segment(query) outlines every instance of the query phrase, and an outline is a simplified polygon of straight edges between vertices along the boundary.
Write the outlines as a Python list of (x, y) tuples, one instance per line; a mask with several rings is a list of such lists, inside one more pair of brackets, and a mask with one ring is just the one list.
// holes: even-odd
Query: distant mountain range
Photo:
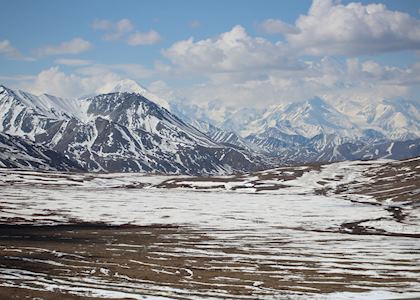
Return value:
[(406, 158), (420, 155), (420, 103), (405, 101), (383, 101), (377, 104), (361, 104), (357, 102), (338, 102), (334, 106), (319, 98), (315, 98), (311, 100), (273, 106), (261, 111), (242, 109), (231, 111), (219, 110), (224, 117), (217, 116), (222, 122), (215, 120), (210, 117), (214, 112), (205, 113), (214, 107), (201, 109), (197, 106), (180, 108), (179, 102), (173, 106), (183, 119), (195, 125), (217, 142), (230, 143), (271, 157), (282, 164), (291, 164), (317, 162), (328, 162), (344, 160), (387, 158), (394, 159)]
[(0, 166), (49, 169), (124, 172), (148, 172), (192, 174), (196, 175), (223, 174), (266, 168), (277, 165), (311, 162), (326, 162), (350, 159), (397, 158), (406, 158), (420, 155), (420, 108), (418, 103), (403, 101), (383, 102), (378, 105), (361, 105), (356, 102), (338, 103), (334, 107), (319, 98), (306, 101), (271, 107), (262, 112), (252, 109), (227, 110), (219, 107), (210, 107), (224, 113), (217, 121), (211, 111), (182, 103), (168, 102), (154, 95), (131, 80), (125, 80), (102, 88), (100, 94), (78, 99), (66, 99), (45, 94), (38, 96), (22, 91), (0, 86)]

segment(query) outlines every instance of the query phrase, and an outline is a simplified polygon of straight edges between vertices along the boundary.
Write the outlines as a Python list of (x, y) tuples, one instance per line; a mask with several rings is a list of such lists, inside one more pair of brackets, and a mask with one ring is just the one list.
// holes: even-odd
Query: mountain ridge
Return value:
[[(416, 146), (420, 135), (420, 107), (416, 102), (404, 101), (400, 102), (382, 101), (380, 107), (370, 104), (353, 104), (353, 110), (345, 113), (346, 107), (343, 103), (333, 106), (328, 102), (318, 97), (304, 101), (277, 105), (269, 107), (258, 113), (256, 112), (245, 113), (242, 120), (236, 114), (235, 119), (228, 119), (223, 122), (213, 122), (210, 116), (206, 115), (205, 110), (201, 110), (196, 107), (193, 111), (195, 115), (203, 115), (201, 127), (208, 135), (218, 137), (218, 141), (223, 142), (229, 134), (231, 128), (240, 128), (243, 123), (243, 129), (232, 133), (238, 135), (232, 142), (238, 146), (245, 144), (252, 145), (251, 149), (277, 159), (277, 163), (283, 164), (289, 163), (331, 162), (333, 161), (376, 158), (386, 157), (390, 158), (397, 157), (407, 158), (413, 155), (420, 155), (420, 151), (413, 153), (406, 141), (412, 141)], [(393, 142), (406, 147), (399, 147), (400, 153), (393, 153), (389, 154), (380, 150), (386, 144), (388, 148)], [(254, 121), (249, 121), (249, 114), (258, 114)], [(191, 116), (184, 119), (191, 122)], [(397, 122), (400, 118), (403, 122)], [(225, 128), (224, 124), (229, 124)]]
[[(51, 100), (47, 105), (36, 105), (43, 99), (28, 93), (15, 92), (9, 89), (2, 88), (0, 92), (0, 120), (2, 131), (8, 134), (22, 137), (51, 148), (77, 161), (86, 169), (92, 171), (180, 173), (185, 174), (220, 174), (255, 169), (260, 165), (253, 160), (260, 158), (248, 154), (244, 150), (231, 147), (216, 142), (200, 131), (184, 122), (164, 108), (137, 93), (119, 92), (104, 94), (84, 99), (74, 100), (79, 104), (74, 111), (61, 111), (59, 107), (54, 107)], [(62, 100), (53, 99), (61, 103)]]
[(0, 86), (0, 131), (9, 136), (16, 136), (46, 147), (76, 162), (89, 171), (177, 173), (199, 175), (224, 174), (247, 171), (285, 164), (291, 164), (377, 158), (406, 158), (419, 155), (420, 119), (419, 106), (410, 102), (393, 103), (385, 101), (379, 106), (340, 102), (335, 106), (320, 98), (269, 107), (260, 112), (245, 108), (229, 112), (217, 103), (212, 103), (209, 108), (224, 113), (227, 117), (216, 122), (198, 106), (189, 107), (185, 104), (163, 101), (171, 107), (165, 108), (158, 103), (160, 98), (152, 96), (156, 101), (148, 99), (145, 95), (148, 91), (133, 81), (125, 80), (106, 87), (111, 92), (78, 99), (68, 99), (46, 94), (38, 96), (22, 91)]

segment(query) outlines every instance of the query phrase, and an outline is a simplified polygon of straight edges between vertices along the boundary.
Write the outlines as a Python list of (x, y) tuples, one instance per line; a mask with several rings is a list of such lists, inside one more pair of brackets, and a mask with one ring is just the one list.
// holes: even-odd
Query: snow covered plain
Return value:
[(373, 162), (346, 162), (320, 166), (288, 167), (242, 175), (203, 178), (197, 177), (175, 177), (132, 174), (97, 174), (40, 172), (0, 169), (0, 296), (12, 291), (18, 295), (29, 295), (52, 299), (62, 292), (75, 297), (154, 299), (194, 299), (213, 298), (257, 299), (387, 299), (420, 297), (420, 259), (419, 158), (402, 162), (379, 161)]

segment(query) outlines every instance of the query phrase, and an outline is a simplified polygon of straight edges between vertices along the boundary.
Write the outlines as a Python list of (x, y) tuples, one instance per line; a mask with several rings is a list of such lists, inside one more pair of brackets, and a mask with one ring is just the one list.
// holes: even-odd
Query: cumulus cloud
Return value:
[(70, 40), (63, 42), (56, 46), (51, 45), (42, 47), (35, 50), (35, 53), (39, 56), (57, 55), (68, 54), (79, 54), (85, 52), (89, 50), (93, 47), (91, 43), (81, 38), (74, 38)]
[[(359, 61), (354, 55), (412, 49), (417, 47), (417, 33), (420, 28), (418, 20), (405, 13), (390, 11), (383, 5), (352, 3), (343, 6), (337, 1), (320, 1), (314, 0), (307, 15), (299, 17), (294, 27), (278, 20), (270, 19), (259, 24), (266, 34), (285, 34), (287, 43), (275, 43), (263, 38), (250, 36), (241, 25), (235, 26), (229, 31), (212, 38), (199, 40), (192, 38), (179, 41), (162, 52), (169, 61), (172, 75), (193, 72), (201, 82), (193, 86), (176, 89), (176, 94), (182, 95), (194, 102), (205, 102), (220, 101), (232, 105), (265, 105), (298, 100), (319, 96), (331, 99), (337, 98), (358, 99), (362, 101), (372, 101), (379, 99), (392, 99), (396, 97), (404, 97), (414, 100), (419, 91), (420, 79), (420, 64), (404, 68), (384, 65), (372, 60)], [(344, 55), (348, 60), (336, 59), (334, 55)], [(308, 58), (309, 53), (314, 57)], [(201, 80), (202, 76), (208, 80)]]
[(192, 38), (176, 42), (169, 48), (163, 51), (163, 54), (174, 64), (186, 70), (197, 72), (204, 72), (208, 73), (219, 72), (239, 72), (266, 69), (287, 68), (287, 69), (300, 67), (298, 62), (292, 59), (292, 54), (280, 43), (274, 44), (267, 40), (262, 38), (249, 36), (242, 26), (237, 25), (227, 32), (221, 34), (215, 38), (196, 41)]
[(338, 99), (345, 100), (366, 101), (370, 102), (380, 99), (392, 99), (396, 97), (403, 97), (413, 99), (417, 97), (420, 84), (420, 62), (407, 68), (401, 68), (390, 66), (384, 66), (374, 61), (368, 60), (362, 61), (355, 58), (349, 59), (343, 63), (331, 57), (326, 57), (319, 60), (308, 61), (304, 63), (305, 67), (298, 70), (270, 70), (265, 78), (252, 79), (248, 78), (238, 80), (227, 73), (222, 73), (220, 77), (211, 78), (208, 82), (184, 86), (174, 86), (162, 81), (161, 76), (155, 69), (149, 69), (141, 65), (131, 64), (100, 65), (96, 64), (78, 67), (71, 73), (64, 72), (58, 66), (44, 70), (35, 76), (29, 76), (16, 80), (5, 78), (15, 86), (37, 94), (46, 93), (67, 97), (78, 97), (98, 92), (100, 88), (111, 82), (115, 82), (124, 78), (131, 78), (141, 83), (146, 78), (153, 81), (149, 87), (151, 91), (168, 100), (180, 100), (200, 104), (212, 103), (216, 101), (235, 107), (263, 107), (284, 102), (297, 101), (319, 96), (333, 102)]
[(47, 93), (63, 97), (78, 97), (90, 94), (107, 82), (118, 80), (120, 77), (112, 73), (105, 73), (100, 77), (81, 76), (74, 74), (67, 74), (62, 71), (56, 66), (42, 71), (36, 75), (35, 79), (25, 83), (20, 87), (35, 94)]
[(63, 97), (79, 97), (96, 93), (104, 86), (110, 83), (113, 83), (122, 79), (129, 78), (141, 82), (144, 78), (149, 78), (154, 74), (154, 70), (150, 69), (138, 64), (113, 64), (109, 65), (97, 64), (92, 64), (88, 65), (82, 65), (76, 66), (72, 72), (64, 72), (58, 65), (44, 70), (35, 75), (22, 77), (20, 75), (9, 78), (4, 78), (5, 81), (11, 83), (12, 86), (18, 88), (37, 94), (47, 93)]
[(150, 45), (155, 44), (161, 41), (161, 37), (158, 32), (155, 31), (155, 30), (151, 30), (147, 32), (136, 32), (134, 33), (129, 36), (127, 41), (129, 45), (133, 46), (142, 45)]
[(192, 86), (175, 89), (176, 95), (182, 95), (190, 101), (200, 105), (216, 101), (235, 107), (251, 107), (258, 106), (263, 107), (270, 105), (312, 98), (318, 96), (325, 98), (333, 103), (337, 100), (346, 100), (372, 102), (382, 99), (393, 99), (400, 97), (418, 101), (418, 86), (420, 86), (420, 64), (415, 64), (407, 68), (401, 68), (390, 66), (383, 66), (371, 60), (363, 61), (356, 59), (349, 59), (344, 63), (331, 57), (324, 58), (305, 62), (305, 68), (293, 71), (287, 70), (276, 70), (268, 72), (266, 78), (237, 80), (229, 76), (224, 76), (214, 80)]
[(268, 19), (258, 24), (258, 28), (264, 33), (273, 35), (278, 34), (295, 34), (299, 33), (299, 29), (298, 29), (292, 25), (286, 23), (280, 20), (276, 19)]
[(300, 32), (287, 35), (287, 39), (291, 46), (312, 55), (351, 55), (368, 54), (413, 49), (420, 49), (420, 20), (406, 13), (388, 10), (384, 4), (372, 4), (350, 3), (346, 5), (336, 4), (331, 0), (314, 0), (308, 14), (300, 16), (296, 22), (296, 27)]
[(20, 60), (32, 61), (34, 59), (32, 58), (23, 56), (20, 52), (20, 51), (15, 48), (11, 43), (9, 40), (4, 40), (0, 41), (0, 55), (4, 55), (9, 58), (11, 59)]
[(409, 87), (412, 86), (420, 85), (420, 64), (416, 63), (407, 68), (403, 68), (392, 66), (385, 66), (371, 60), (361, 62), (356, 58), (352, 59), (348, 59), (347, 66), (348, 81), (363, 82), (367, 84), (396, 85)]
[[(383, 4), (340, 3), (340, 1), (314, 0), (308, 13), (299, 17), (293, 25), (274, 19), (268, 19), (257, 25), (260, 30), (266, 34), (284, 36), (284, 42), (274, 42), (268, 39), (249, 35), (240, 24), (212, 38), (200, 39), (191, 38), (178, 41), (161, 52), (166, 59), (156, 61), (152, 69), (139, 64), (95, 64), (86, 60), (63, 58), (55, 60), (56, 64), (74, 66), (73, 73), (66, 73), (56, 67), (45, 70), (33, 77), (25, 79), (26, 87), (35, 92), (45, 92), (65, 96), (78, 96), (93, 93), (106, 84), (124, 78), (131, 78), (140, 82), (146, 78), (151, 81), (150, 90), (167, 98), (184, 98), (194, 102), (214, 103), (218, 101), (234, 106), (262, 106), (300, 100), (319, 96), (331, 101), (338, 99), (369, 101), (376, 99), (403, 97), (418, 100), (420, 81), (420, 63), (415, 63), (408, 67), (388, 66), (375, 60), (358, 57), (362, 55), (413, 49), (420, 53), (420, 25), (418, 19), (405, 13), (390, 10)], [(120, 40), (132, 46), (154, 44), (162, 39), (157, 31), (138, 31), (127, 18), (115, 22), (97, 19), (92, 25), (93, 29), (101, 32), (105, 40)], [(0, 53), (12, 58), (16, 49), (3, 41), (0, 45)], [(44, 47), (44, 55), (51, 55), (69, 48), (63, 45)]]

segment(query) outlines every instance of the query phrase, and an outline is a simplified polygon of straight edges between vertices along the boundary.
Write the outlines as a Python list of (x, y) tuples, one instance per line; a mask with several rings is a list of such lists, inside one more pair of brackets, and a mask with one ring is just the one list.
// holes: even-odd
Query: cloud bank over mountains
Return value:
[[(132, 19), (123, 18), (118, 20), (96, 19), (90, 24), (92, 33), (100, 36), (104, 43), (114, 43), (138, 48), (140, 57), (144, 47), (155, 47), (160, 54), (160, 59), (147, 63), (106, 63), (85, 58), (79, 55), (97, 49), (96, 45), (81, 36), (58, 43), (35, 48), (29, 56), (39, 60), (50, 55), (55, 57), (53, 65), (29, 76), (6, 77), (10, 85), (37, 93), (46, 92), (66, 97), (78, 97), (92, 93), (105, 84), (128, 77), (147, 84), (155, 93), (200, 104), (217, 101), (234, 106), (263, 106), (277, 103), (303, 100), (318, 96), (331, 101), (335, 99), (368, 102), (385, 99), (405, 98), (417, 101), (420, 90), (420, 65), (417, 61), (420, 45), (420, 19), (407, 13), (391, 10), (383, 4), (342, 3), (338, 1), (314, 0), (308, 11), (293, 22), (272, 18), (261, 20), (256, 24), (256, 33), (250, 28), (238, 24), (216, 35), (197, 38), (190, 36), (159, 47), (164, 39), (159, 31), (153, 28), (139, 28)], [(0, 54), (10, 59), (23, 60), (27, 57), (12, 44), (10, 39), (0, 40)], [(409, 57), (406, 63), (398, 66), (390, 64), (382, 57), (390, 54)], [(185, 25), (198, 31), (204, 25), (198, 20), (193, 21), (200, 26)]]

